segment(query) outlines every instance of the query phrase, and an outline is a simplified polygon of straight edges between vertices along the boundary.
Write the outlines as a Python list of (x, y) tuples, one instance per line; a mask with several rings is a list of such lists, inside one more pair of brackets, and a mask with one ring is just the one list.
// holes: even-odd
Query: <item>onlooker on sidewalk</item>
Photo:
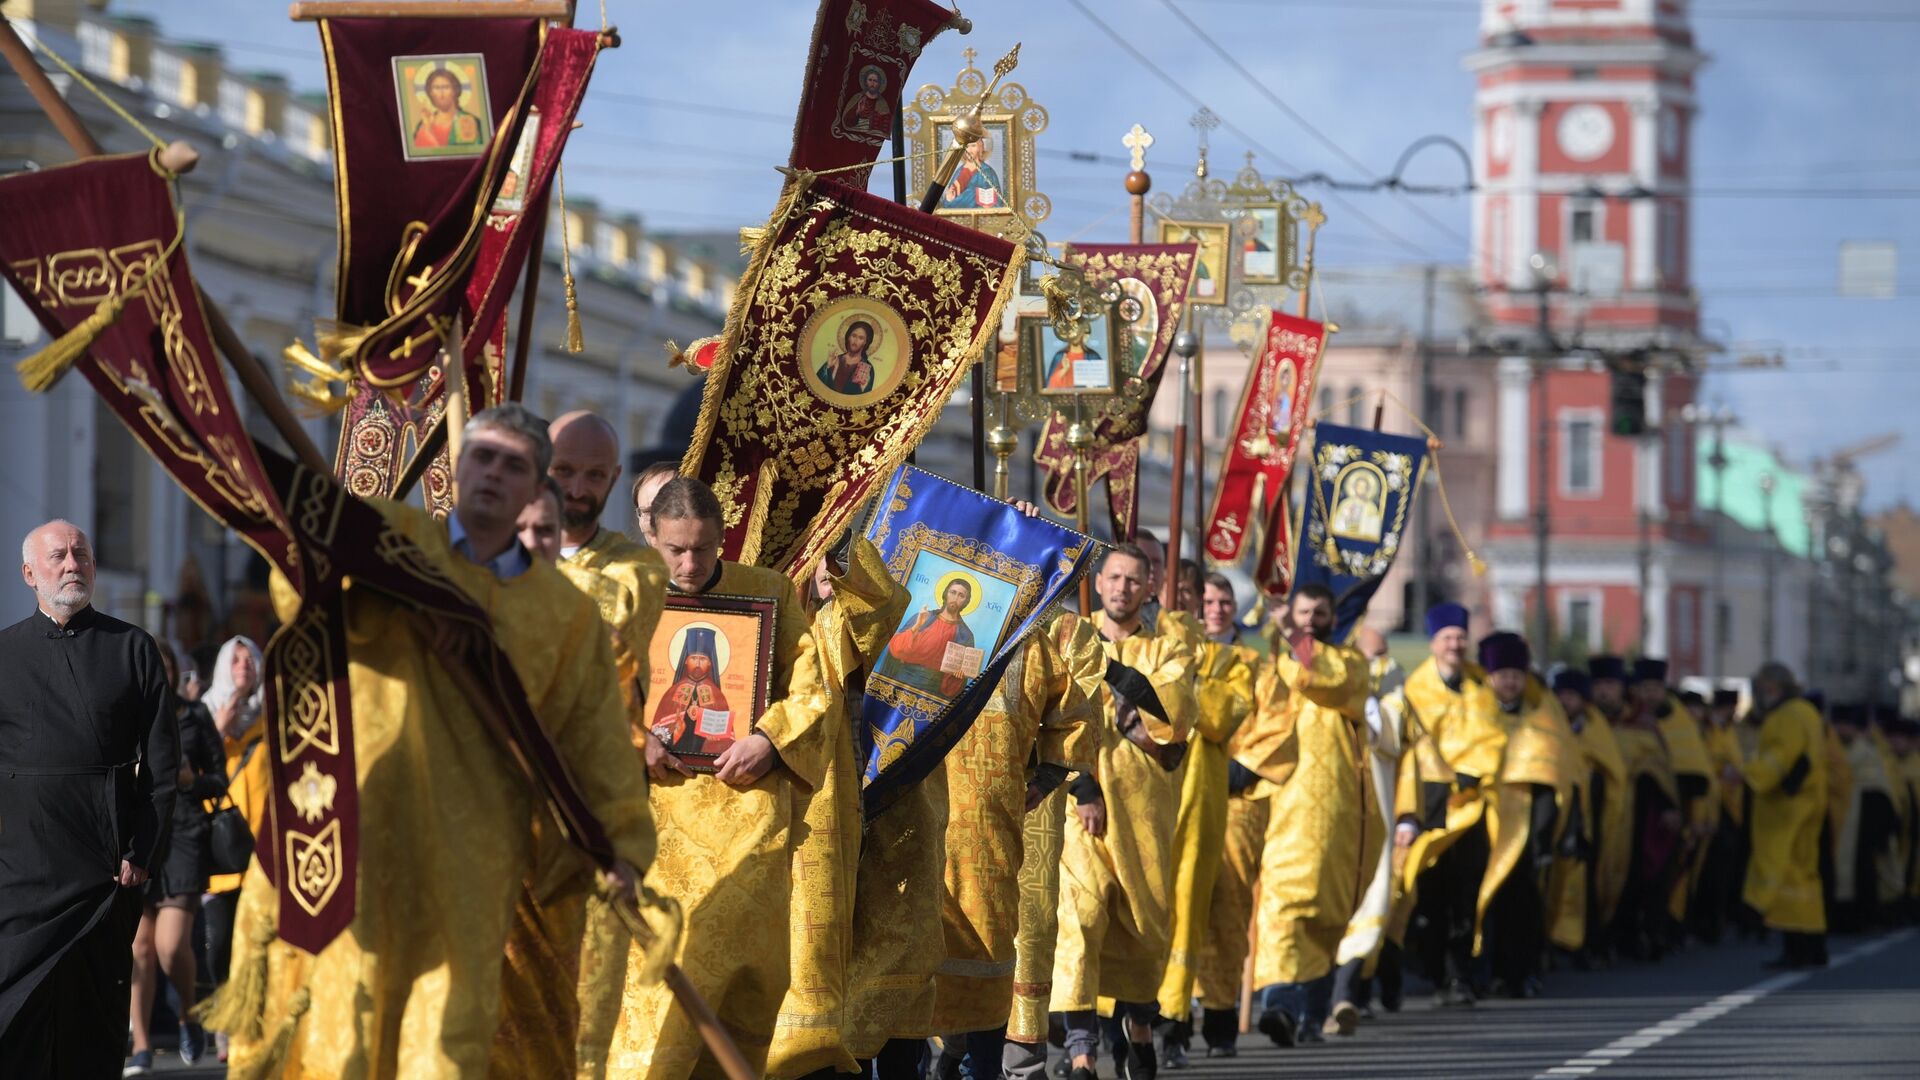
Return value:
[[(265, 726), (259, 722), (264, 702), (263, 669), (260, 648), (245, 636), (236, 636), (220, 647), (204, 702), (223, 741), (226, 783), (225, 798), (214, 808), (237, 807), (255, 837), (260, 834), (269, 788), (269, 762), (262, 746)], [(204, 924), (210, 980), (216, 988), (228, 979), (234, 921), (243, 873), (212, 874), (207, 887)], [(226, 1061), (227, 1036), (222, 1032), (217, 1037), (220, 1061)]]

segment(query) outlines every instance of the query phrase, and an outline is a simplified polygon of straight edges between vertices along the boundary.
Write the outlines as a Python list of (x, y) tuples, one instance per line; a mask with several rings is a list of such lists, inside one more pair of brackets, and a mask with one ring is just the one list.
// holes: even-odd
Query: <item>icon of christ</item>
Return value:
[(891, 640), (878, 673), (930, 694), (951, 698), (965, 685), (966, 677), (943, 669), (950, 646), (973, 647), (975, 638), (961, 614), (973, 600), (974, 585), (963, 578), (956, 578), (943, 589), (939, 611), (930, 607), (909, 617)]

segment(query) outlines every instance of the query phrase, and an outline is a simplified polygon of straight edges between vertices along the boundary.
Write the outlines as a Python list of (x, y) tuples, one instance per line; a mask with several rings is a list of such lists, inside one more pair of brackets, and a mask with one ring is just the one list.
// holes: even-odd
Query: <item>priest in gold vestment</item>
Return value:
[[(527, 989), (502, 959), (523, 883), (536, 880), (535, 814), (545, 830), (556, 828), (507, 748), (498, 744), (445, 669), (462, 654), (435, 655), (434, 643), (455, 638), (380, 593), (348, 584), (346, 614), (361, 816), (358, 901), (354, 922), (315, 957), (274, 940), (277, 894), (255, 863), (248, 872), (235, 921), (233, 971), (212, 1021), (231, 1035), (231, 1075), (305, 1077), (464, 1077), (486, 1075), (503, 999)], [(531, 707), (590, 807), (608, 831), (627, 875), (652, 861), (654, 837), (640, 761), (628, 742), (609, 638), (596, 606), (548, 564), (532, 559), (513, 536), (515, 518), (540, 485), (550, 449), (544, 425), (517, 405), (477, 413), (468, 423), (455, 473), (456, 509), (444, 524), (400, 504), (376, 502), (386, 530), (415, 544), (426, 556), (422, 570), (449, 579), (491, 616), (494, 639), (509, 657)], [(561, 905), (564, 891), (586, 888), (585, 858), (556, 850), (542, 904)], [(297, 603), (285, 581), (275, 577), (273, 595), (281, 618), (291, 618)]]
[[(1057, 941), (1060, 882), (1068, 799), (1065, 787), (1052, 787), (1066, 778), (1044, 763), (1035, 769), (1028, 802), (1040, 795), (1021, 823), (1021, 856), (1016, 877), (1017, 899), (1010, 1007), (1007, 1018), (1002, 1068), (1007, 1080), (1041, 1080), (1046, 1071), (1049, 1012)], [(1075, 708), (1084, 720), (1056, 753), (1069, 759), (1068, 771), (1089, 775), (1097, 770), (1099, 697), (1108, 661), (1102, 638), (1090, 620), (1068, 611), (1057, 615), (1047, 632), (1072, 684), (1064, 710), (1076, 694), (1081, 703)], [(953, 982), (943, 978), (936, 985), (936, 1011), (948, 1016), (943, 1000)]]
[(831, 556), (822, 560), (811, 584), (817, 604), (812, 626), (821, 689), (829, 696), (828, 712), (819, 722), (826, 766), (823, 783), (813, 788), (792, 787), (794, 821), (799, 822), (792, 847), (789, 919), (790, 981), (779, 1009), (766, 1074), (784, 1080), (823, 1070), (851, 1073), (859, 1064), (847, 1038), (850, 965), (856, 950), (854, 928), (858, 907), (857, 878), (862, 858), (861, 769), (854, 743), (855, 726), (860, 723), (861, 687), (911, 600), (907, 591), (890, 577), (880, 552), (865, 538), (853, 539), (843, 571)]
[(1633, 661), (1631, 691), (1633, 707), (1653, 717), (1678, 783), (1682, 828), (1680, 852), (1668, 893), (1668, 916), (1663, 928), (1666, 947), (1677, 947), (1693, 889), (1698, 879), (1710, 837), (1717, 826), (1719, 813), (1716, 771), (1708, 754), (1697, 718), (1667, 686), (1668, 662), (1648, 656)]
[(1592, 656), (1588, 663), (1595, 706), (1612, 725), (1632, 793), (1632, 859), (1610, 936), (1614, 947), (1629, 957), (1654, 959), (1665, 953), (1671, 891), (1674, 877), (1683, 871), (1680, 848), (1685, 822), (1681, 814), (1681, 788), (1655, 715), (1630, 701), (1627, 692), (1630, 670), (1618, 656)]
[[(776, 606), (769, 706), (747, 737), (734, 742), (717, 758), (715, 772), (696, 774), (670, 752), (655, 730), (645, 742), (651, 804), (663, 843), (647, 879), (654, 888), (681, 901), (686, 919), (676, 961), (755, 1069), (763, 1072), (778, 1013), (789, 982), (790, 842), (797, 784), (816, 791), (825, 781), (828, 744), (822, 722), (831, 708), (805, 611), (790, 580), (776, 572), (720, 560), (722, 508), (716, 497), (700, 481), (680, 476), (663, 485), (652, 504), (653, 533), (675, 592), (769, 598)], [(623, 1003), (608, 1056), (608, 1076), (658, 1078), (721, 1075), (695, 1027), (664, 985), (642, 983), (630, 963)]]
[(1254, 980), (1262, 995), (1258, 1029), (1279, 1046), (1321, 1041), (1321, 1027), (1331, 1012), (1333, 969), (1338, 945), (1375, 869), (1375, 853), (1386, 828), (1373, 797), (1365, 709), (1369, 688), (1369, 664), (1356, 649), (1331, 642), (1335, 598), (1327, 587), (1312, 582), (1295, 590), (1289, 606), (1293, 628), (1266, 676), (1276, 689), (1260, 696), (1264, 711), (1248, 723), (1258, 726), (1258, 738), (1270, 748), (1257, 772), (1279, 786), (1273, 796), (1260, 870)]
[[(1007, 1059), (1001, 1050), (1014, 1011), (1020, 914), (1028, 905), (1021, 888), (1029, 821), (1040, 817), (1069, 773), (1093, 770), (1096, 735), (1089, 722), (1104, 656), (1093, 637), (1080, 638), (1081, 668), (1093, 667), (1084, 683), (1062, 647), (1072, 647), (1076, 637), (1071, 627), (1038, 630), (1016, 655), (980, 715), (948, 756), (944, 899), (940, 915), (945, 955), (935, 979), (933, 1025), (954, 1050), (963, 1050), (971, 1075), (998, 1075)], [(1032, 1043), (1044, 1045), (1046, 1000), (1038, 1001), (1038, 1016), (1022, 1016), (1015, 1031), (1017, 1065), (1032, 1055)], [(1049, 931), (1056, 917), (1057, 887), (1043, 912)], [(1057, 871), (1060, 821), (1056, 820), (1050, 857)], [(1061, 617), (1092, 634), (1085, 622), (1071, 615)], [(1064, 806), (1054, 801), (1055, 814), (1064, 814)]]
[(1144, 625), (1140, 612), (1147, 595), (1148, 561), (1138, 548), (1125, 543), (1108, 551), (1095, 582), (1102, 609), (1092, 618), (1110, 664), (1100, 694), (1098, 774), (1081, 776), (1073, 785), (1074, 813), (1066, 826), (1058, 911), (1059, 919), (1051, 1009), (1066, 1014), (1067, 1052), (1075, 1080), (1093, 1080), (1099, 1033), (1095, 1010), (1099, 997), (1114, 998), (1131, 1068), (1154, 1068), (1151, 1024), (1171, 942), (1174, 825), (1179, 801), (1180, 768), (1195, 710), (1190, 639), (1182, 613), (1161, 611), (1154, 629)]
[[(1192, 597), (1189, 615), (1204, 625), (1204, 635), (1194, 642), (1197, 704), (1195, 732), (1184, 767), (1174, 845), (1176, 861), (1172, 945), (1158, 996), (1160, 1017), (1171, 1022), (1163, 1050), (1169, 1068), (1184, 1068), (1192, 1031), (1191, 1005), (1200, 953), (1207, 938), (1207, 923), (1225, 844), (1230, 763), (1226, 745), (1253, 709), (1253, 666), (1260, 657), (1254, 649), (1237, 643), (1237, 602), (1231, 581), (1219, 573), (1207, 574), (1200, 589), (1181, 589), (1181, 598)], [(1182, 559), (1181, 567), (1198, 577), (1198, 567)]]
[(1479, 922), (1476, 931), (1476, 953), (1486, 955), (1493, 978), (1512, 997), (1534, 997), (1539, 993), (1538, 965), (1554, 912), (1548, 907), (1548, 882), (1563, 831), (1577, 824), (1575, 788), (1582, 758), (1556, 698), (1531, 673), (1531, 652), (1525, 639), (1514, 633), (1498, 632), (1480, 642), (1479, 658), (1495, 703), (1494, 721), (1506, 731), (1506, 748), (1489, 797), (1486, 817), (1490, 854), (1478, 896)]
[(1744, 901), (1760, 913), (1766, 926), (1783, 934), (1783, 953), (1772, 964), (1779, 967), (1825, 966), (1827, 960), (1825, 940), (1827, 921), (1819, 874), (1820, 833), (1827, 806), (1827, 763), (1820, 714), (1800, 695), (1792, 674), (1783, 664), (1767, 663), (1751, 680), (1755, 708), (1762, 716), (1757, 752), (1747, 762), (1744, 780), (1752, 792), (1752, 849), (1743, 894)]
[(1553, 686), (1583, 755), (1586, 780), (1584, 795), (1587, 856), (1567, 885), (1581, 897), (1584, 907), (1585, 936), (1579, 955), (1587, 961), (1607, 955), (1608, 931), (1616, 912), (1631, 863), (1632, 793), (1623, 756), (1611, 724), (1591, 700), (1591, 675), (1573, 668), (1556, 673)]
[(1497, 708), (1483, 670), (1468, 660), (1468, 609), (1453, 602), (1432, 608), (1425, 616), (1431, 655), (1408, 677), (1403, 691), (1407, 709), (1424, 734), (1405, 764), (1397, 801), (1396, 840), (1411, 833), (1401, 874), (1405, 890), (1393, 922), (1403, 927), (1414, 917), (1424, 921), (1424, 932), (1416, 932), (1407, 943), (1443, 1006), (1467, 1006), (1486, 990), (1490, 975), (1476, 961), (1475, 935), (1479, 894), (1490, 854), (1487, 818), (1488, 801), (1505, 753), (1507, 733), (1493, 718)]

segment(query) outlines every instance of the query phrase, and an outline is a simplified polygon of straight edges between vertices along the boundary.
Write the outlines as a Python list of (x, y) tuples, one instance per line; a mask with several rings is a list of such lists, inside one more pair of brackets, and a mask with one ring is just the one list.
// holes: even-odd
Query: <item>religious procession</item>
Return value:
[[(1920, 583), (1920, 517), (1865, 509), (1866, 459), (1900, 440), (1843, 432), (1804, 475), (1710, 401), (1736, 343), (1703, 322), (1684, 235), (1699, 52), (1687, 4), (1625, 0), (1469, 3), (1474, 134), (1421, 137), (1371, 189), (1295, 168), (1158, 65), (1118, 10), (1151, 7), (1358, 169), (1221, 38), (1208, 0), (1063, 7), (870, 0), (756, 6), (778, 111), (623, 92), (634, 61), (711, 74), (723, 53), (665, 59), (655, 29), (712, 24), (715, 13), (555, 0), (299, 0), (284, 12), (105, 0), (0, 1), (0, 238), (10, 486), (32, 612), (0, 636), (0, 1076), (444, 1077), (1005, 1080), (1266, 1076), (1912, 1076), (1920, 1045)], [(608, 207), (656, 175), (594, 158), (633, 135), (622, 114), (680, 108), (711, 133), (767, 120), (791, 145), (754, 175), (772, 202), (712, 233), (654, 234)], [(1381, 202), (1449, 230), (1416, 200), (1444, 194), (1473, 207), (1462, 267), (1426, 266), (1370, 309), (1340, 250)], [(1118, 153), (1051, 150), (1096, 40), (1141, 64), (1122, 109), (1191, 109), (1191, 158), (1138, 121), (1108, 133)], [(325, 90), (303, 95), (177, 32), (310, 65)], [(1097, 199), (1042, 189), (1049, 153), (1111, 168)], [(1471, 174), (1458, 189), (1402, 177), (1427, 146)], [(1842, 250), (1842, 284), (1894, 255)]]

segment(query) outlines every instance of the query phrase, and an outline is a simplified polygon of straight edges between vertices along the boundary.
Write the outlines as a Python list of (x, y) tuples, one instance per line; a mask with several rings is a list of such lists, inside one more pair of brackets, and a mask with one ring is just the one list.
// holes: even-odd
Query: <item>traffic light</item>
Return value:
[(1611, 373), (1611, 433), (1620, 437), (1639, 437), (1646, 433), (1646, 377), (1643, 371), (1615, 369)]

